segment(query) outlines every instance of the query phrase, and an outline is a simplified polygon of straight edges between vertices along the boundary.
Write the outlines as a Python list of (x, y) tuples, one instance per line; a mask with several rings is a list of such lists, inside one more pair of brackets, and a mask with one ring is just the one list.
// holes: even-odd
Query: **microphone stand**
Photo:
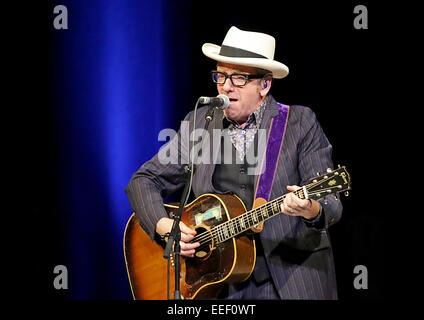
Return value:
[[(188, 179), (185, 185), (178, 209), (176, 214), (171, 214), (171, 218), (174, 219), (171, 231), (163, 236), (168, 236), (168, 239), (163, 256), (166, 260), (170, 258), (171, 250), (175, 241), (174, 251), (175, 261), (175, 283), (174, 300), (181, 300), (180, 283), (181, 274), (180, 249), (181, 232), (179, 226), (181, 220), (183, 209), (188, 199), (191, 188), (194, 168), (194, 164), (196, 163), (197, 153), (194, 153), (193, 156), (191, 169), (187, 164), (184, 168)], [(201, 142), (201, 147), (203, 144), (204, 138), (214, 113), (215, 107), (210, 107), (205, 116), (205, 124)], [(194, 115), (194, 121), (196, 118), (197, 107), (201, 98), (199, 98), (195, 106)], [(194, 140), (193, 142), (192, 150), (194, 151)], [(193, 133), (195, 129), (195, 121), (194, 122)], [(169, 299), (169, 292), (168, 297)]]

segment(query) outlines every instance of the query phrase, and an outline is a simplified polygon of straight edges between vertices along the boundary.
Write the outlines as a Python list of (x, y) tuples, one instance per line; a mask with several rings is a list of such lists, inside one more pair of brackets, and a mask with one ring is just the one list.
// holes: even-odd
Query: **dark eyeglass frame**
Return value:
[[(252, 74), (246, 74), (236, 73), (229, 75), (227, 73), (215, 70), (213, 70), (209, 73), (211, 73), (212, 79), (214, 83), (219, 84), (225, 84), (227, 78), (230, 78), (232, 84), (237, 87), (241, 87), (245, 86), (248, 82), (249, 80), (254, 79), (258, 79), (266, 77), (264, 75)], [(245, 78), (245, 83), (242, 85), (238, 85), (234, 84), (232, 76), (241, 76)], [(214, 74), (218, 74), (217, 73), (225, 76), (225, 80), (222, 83), (215, 81)]]

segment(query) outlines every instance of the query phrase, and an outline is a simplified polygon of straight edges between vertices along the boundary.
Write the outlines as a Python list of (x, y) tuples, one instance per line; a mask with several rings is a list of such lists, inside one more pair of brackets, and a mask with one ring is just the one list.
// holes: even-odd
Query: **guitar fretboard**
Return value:
[[(227, 221), (219, 225), (214, 227), (211, 231), (214, 243), (217, 244), (221, 243), (246, 231), (255, 226), (259, 223), (268, 219), (280, 213), (281, 213), (281, 205), (287, 195), (283, 195), (257, 208), (251, 210), (237, 217)], [(305, 197), (303, 189), (298, 190), (293, 192), (300, 198), (304, 199)]]
[[(210, 229), (210, 230), (195, 236), (191, 242), (200, 242), (201, 246), (212, 243), (213, 246), (226, 241), (246, 231), (264, 221), (280, 213), (282, 204), (287, 195), (285, 194), (256, 208), (242, 214)], [(327, 174), (317, 177), (309, 184), (302, 187), (297, 190), (292, 192), (301, 199), (312, 199), (317, 200), (330, 194), (337, 193), (350, 189), (350, 178), (344, 166), (338, 169), (327, 173)]]

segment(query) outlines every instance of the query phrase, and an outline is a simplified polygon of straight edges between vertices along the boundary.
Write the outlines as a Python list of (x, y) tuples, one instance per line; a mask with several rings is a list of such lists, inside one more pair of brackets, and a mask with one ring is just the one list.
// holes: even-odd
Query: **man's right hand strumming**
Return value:
[[(181, 242), (180, 240), (181, 256), (194, 257), (195, 249), (200, 246), (200, 242), (190, 243), (190, 242), (194, 237), (196, 235), (196, 231), (191, 229), (181, 221), (179, 225), (181, 232)], [(160, 219), (157, 223), (156, 228), (157, 233), (162, 236), (167, 233), (171, 231), (174, 220), (166, 217)], [(167, 241), (167, 238), (164, 239)]]

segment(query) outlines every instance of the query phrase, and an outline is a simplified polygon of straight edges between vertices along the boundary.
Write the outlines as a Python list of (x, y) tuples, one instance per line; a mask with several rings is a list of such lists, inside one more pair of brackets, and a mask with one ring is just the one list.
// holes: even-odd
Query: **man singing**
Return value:
[[(263, 129), (268, 135), (275, 134), (281, 137), (280, 147), (275, 154), (275, 166), (270, 177), (272, 182), (267, 191), (268, 201), (289, 192), (280, 208), (282, 213), (265, 222), (262, 231), (254, 234), (256, 246), (256, 263), (251, 275), (245, 282), (230, 284), (221, 291), (219, 298), (226, 299), (337, 299), (337, 289), (332, 250), (327, 228), (341, 219), (342, 209), (338, 196), (330, 195), (320, 200), (302, 199), (292, 192), (308, 183), (309, 179), (333, 167), (331, 156), (332, 148), (317, 120), (313, 111), (309, 108), (297, 105), (287, 106), (277, 102), (269, 93), (274, 81), (288, 76), (288, 68), (283, 64), (274, 60), (275, 40), (272, 36), (263, 33), (246, 31), (231, 26), (221, 46), (207, 43), (201, 48), (204, 54), (217, 62), (216, 69), (211, 72), (211, 78), (216, 85), (218, 93), (228, 96), (230, 103), (228, 109), (215, 111), (211, 129), (221, 130), (231, 146), (230, 161), (212, 161), (196, 164), (192, 188), (196, 197), (205, 193), (235, 194), (242, 200), (248, 211), (252, 208), (262, 182), (260, 170), (252, 171), (247, 155), (265, 146), (258, 142), (259, 132)], [(170, 231), (173, 221), (166, 215), (162, 198), (182, 188), (187, 179), (183, 163), (162, 163), (157, 155), (141, 166), (131, 179), (126, 189), (131, 205), (144, 231), (153, 239), (156, 234), (163, 235)], [(200, 243), (191, 241), (197, 233), (181, 221), (181, 255), (192, 258)], [(198, 109), (196, 128), (203, 128), (208, 107)], [(174, 138), (167, 147), (182, 150), (181, 141)], [(271, 130), (282, 116), (281, 128)], [(193, 111), (184, 119), (193, 123)], [(218, 153), (224, 154), (225, 143), (221, 143)]]

